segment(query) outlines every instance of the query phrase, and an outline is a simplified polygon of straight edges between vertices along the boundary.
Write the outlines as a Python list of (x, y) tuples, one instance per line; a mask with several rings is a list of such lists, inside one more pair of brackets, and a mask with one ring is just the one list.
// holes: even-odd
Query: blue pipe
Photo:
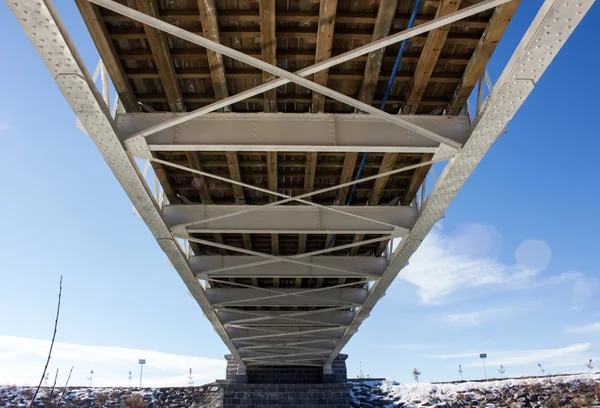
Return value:
[[(388, 98), (392, 87), (404, 52), (407, 44), (407, 40), (403, 40), (402, 42), (396, 59), (385, 91), (383, 99), (380, 106), (380, 110), (384, 110)], [(416, 0), (407, 28), (408, 29), (412, 28), (416, 19), (416, 16), (421, 4), (421, 0)], [(368, 154), (366, 151), (363, 156), (356, 175), (355, 180), (359, 179), (365, 164)], [(345, 205), (350, 205), (357, 184), (353, 184)], [(324, 248), (328, 248), (335, 238), (335, 235), (332, 236)]]

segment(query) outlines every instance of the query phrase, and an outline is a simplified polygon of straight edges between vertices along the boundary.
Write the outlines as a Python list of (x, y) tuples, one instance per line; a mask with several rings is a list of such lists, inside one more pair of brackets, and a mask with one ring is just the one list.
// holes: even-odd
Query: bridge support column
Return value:
[(348, 356), (340, 353), (330, 366), (325, 367), (309, 366), (272, 366), (250, 365), (245, 367), (245, 373), (240, 372), (240, 367), (232, 355), (225, 355), (227, 361), (226, 380), (222, 385), (224, 392), (223, 408), (244, 408), (268, 406), (282, 406), (298, 408), (347, 408), (349, 404), (349, 386), (347, 382), (346, 360)]

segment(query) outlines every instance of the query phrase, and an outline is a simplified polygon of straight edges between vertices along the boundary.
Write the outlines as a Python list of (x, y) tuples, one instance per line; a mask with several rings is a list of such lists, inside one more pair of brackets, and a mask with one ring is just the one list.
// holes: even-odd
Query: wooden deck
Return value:
[[(198, 0), (120, 0), (121, 3), (293, 72), (406, 28), (415, 2), (392, 0)], [(271, 79), (271, 75), (103, 9), (84, 0), (75, 0), (121, 99), (124, 109), (129, 112), (188, 112), (256, 86)], [(386, 112), (398, 114), (458, 115), (485, 69), (487, 63), (519, 4), (519, 0), (514, 1), (409, 40), (385, 108)], [(223, 152), (156, 152), (158, 158), (290, 195), (297, 195), (353, 180), (364, 153), (286, 152)], [(398, 44), (320, 72), (309, 79), (379, 108), (399, 48)], [(273, 196), (153, 163), (154, 169), (171, 204), (267, 204)], [(310, 234), (215, 234), (193, 234), (197, 238), (273, 255), (293, 255), (370, 239), (378, 236)], [(291, 83), (228, 107), (231, 112), (356, 113), (353, 108)], [(428, 166), (358, 185), (349, 205), (410, 205), (429, 170)], [(370, 153), (361, 173), (363, 177), (430, 160), (431, 154)], [(416, 25), (478, 3), (474, 0), (424, 0), (417, 14)], [(270, 287), (308, 287), (339, 284), (337, 279), (270, 280), (266, 282), (241, 279), (240, 283)], [(384, 241), (335, 252), (331, 255), (381, 256), (388, 242)], [(313, 196), (315, 202), (327, 205), (346, 205), (350, 188)], [(234, 252), (192, 242), (193, 251), (199, 255), (226, 255)]]

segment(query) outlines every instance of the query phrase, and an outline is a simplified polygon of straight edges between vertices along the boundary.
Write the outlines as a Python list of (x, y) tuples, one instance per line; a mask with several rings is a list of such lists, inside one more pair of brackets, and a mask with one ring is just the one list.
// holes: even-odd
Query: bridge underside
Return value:
[[(435, 224), (471, 172), (504, 128), (594, 0), (580, 0), (577, 10), (558, 1), (547, 0), (495, 87), (485, 90), (485, 67), (520, 0), (452, 0), (424, 1), (416, 10), (415, 29), (408, 26), (415, 1), (367, 0), (358, 3), (333, 0), (284, 2), (278, 0), (238, 1), (75, 0), (100, 55), (100, 70), (90, 78), (49, 1), (8, 2), (78, 116), (79, 126), (90, 135), (181, 278), (242, 369), (248, 365), (323, 366), (325, 372)], [(117, 92), (119, 102), (108, 103), (108, 75)], [(473, 114), (464, 104), (475, 88), (479, 91)], [(433, 163), (450, 161), (437, 179), (431, 171)], [(405, 45), (397, 74), (392, 69), (402, 41)], [(93, 83), (99, 74), (102, 80), (103, 98)]]

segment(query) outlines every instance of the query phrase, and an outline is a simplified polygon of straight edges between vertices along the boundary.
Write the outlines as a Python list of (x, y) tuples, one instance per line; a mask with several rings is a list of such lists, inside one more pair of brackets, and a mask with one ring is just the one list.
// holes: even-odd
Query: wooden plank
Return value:
[[(259, 0), (260, 16), (261, 41), (262, 59), (263, 61), (275, 66), (277, 64), (276, 57), (276, 45), (275, 4), (275, 0)], [(265, 112), (277, 112), (276, 89), (272, 89), (263, 94), (264, 98), (263, 108)], [(263, 71), (262, 76), (263, 83), (274, 80), (277, 77)]]
[[(277, 161), (277, 152), (266, 152), (267, 169), (268, 189), (277, 193), (278, 189)], [(279, 243), (278, 234), (271, 234), (271, 239), (272, 255), (279, 255)], [(269, 195), (269, 203), (277, 200), (276, 196)], [(279, 286), (279, 279), (276, 279), (277, 288)]]
[[(383, 48), (368, 54), (367, 62), (365, 67), (363, 79), (359, 94), (359, 100), (368, 104), (372, 103), (377, 84), (380, 79), (380, 72), (385, 52), (385, 48)], [(375, 41), (387, 36), (390, 30), (395, 12), (398, 4), (398, 0), (381, 0), (371, 41)]]
[(109, 34), (98, 7), (86, 0), (74, 0), (81, 14), (98, 52), (104, 64), (122, 103), (127, 112), (137, 112), (138, 106), (134, 92), (124, 72), (124, 67), (119, 59), (114, 45), (110, 38)]
[[(353, 176), (358, 155), (358, 152), (348, 152), (345, 156), (340, 178), (340, 184), (345, 183), (351, 181)], [(338, 190), (338, 193), (335, 201), (335, 205), (346, 205), (347, 196), (350, 186), (342, 188)]]
[[(179, 68), (175, 70), (176, 74), (179, 79), (197, 79), (212, 78), (211, 71), (205, 68)], [(151, 68), (138, 68), (136, 69), (129, 69), (125, 71), (128, 78), (133, 79), (161, 79), (161, 74), (157, 69)], [(363, 80), (364, 75), (364, 71), (332, 69), (328, 74), (328, 79), (351, 80)], [(233, 69), (228, 71), (227, 76), (230, 79), (255, 79), (259, 78), (263, 75), (260, 69), (244, 68), (242, 69)], [(463, 76), (459, 73), (448, 73), (444, 72), (431, 75), (430, 82), (453, 83), (458, 84)], [(402, 71), (396, 73), (395, 82), (407, 82), (412, 81), (414, 73), (411, 71)], [(391, 72), (379, 72), (379, 80), (387, 79), (391, 76)]]
[[(376, 179), (371, 195), (366, 205), (375, 206), (379, 204), (379, 201), (387, 183), (389, 176), (385, 176)], [(379, 169), (378, 174), (384, 173), (390, 171), (394, 168), (395, 163), (399, 153), (385, 153), (381, 164)]]
[[(192, 59), (196, 59), (204, 61), (208, 59), (205, 48), (172, 48), (170, 51), (172, 58)], [(279, 60), (292, 59), (313, 62), (315, 61), (315, 51), (308, 49), (300, 49), (298, 50), (280, 50), (276, 55)], [(153, 56), (150, 50), (142, 49), (135, 49), (131, 50), (119, 50), (119, 58), (123, 60), (152, 60)], [(439, 64), (467, 65), (470, 60), (470, 56), (459, 55), (443, 54), (438, 57)], [(407, 52), (403, 56), (403, 61), (410, 63), (417, 63), (420, 59), (421, 53)], [(262, 52), (252, 49), (239, 49), (240, 52), (258, 58), (262, 57)], [(383, 62), (387, 62), (391, 63), (395, 61), (397, 55), (389, 54), (383, 56)], [(353, 61), (360, 62), (366, 62), (369, 55), (362, 55), (353, 59)], [(333, 49), (331, 53), (332, 57), (342, 54), (345, 51), (338, 49)], [(228, 69), (227, 76), (235, 75), (235, 70), (230, 72)]]
[[(220, 100), (229, 96), (225, 73), (225, 68), (222, 55), (211, 50), (206, 50), (207, 53), (211, 75), (212, 84), (216, 100)], [(208, 39), (220, 43), (220, 33), (217, 18), (217, 11), (214, 0), (198, 0), (203, 36)]]
[[(144, 25), (148, 43), (152, 52), (159, 76), (168, 99), (169, 107), (172, 112), (185, 112), (182, 95), (170, 55), (169, 48), (166, 38), (163, 32), (152, 27)], [(159, 16), (158, 5), (155, 0), (137, 0), (137, 4), (138, 10), (155, 18)]]
[[(306, 155), (305, 169), (304, 182), (304, 193), (311, 193), (314, 189), (314, 182), (315, 178), (317, 161), (317, 157), (318, 153), (316, 152), (307, 152)], [(308, 197), (305, 199), (309, 200), (312, 198)]]
[[(318, 23), (319, 19), (319, 14), (308, 10), (277, 10), (277, 14), (276, 21), (284, 23)], [(219, 23), (244, 22), (261, 22), (261, 18), (260, 13), (252, 10), (220, 10), (217, 18)], [(371, 25), (375, 24), (377, 17), (377, 13), (365, 12), (357, 12), (350, 11), (346, 12), (337, 12), (335, 21), (339, 24), (362, 24)], [(166, 10), (161, 14), (160, 19), (169, 22), (198, 22), (198, 17), (197, 10), (193, 9), (187, 10)], [(487, 25), (488, 21), (478, 17), (471, 17), (452, 23), (453, 27), (461, 28), (480, 29), (485, 29)], [(112, 23), (120, 23), (131, 22), (130, 18), (117, 14), (111, 14), (107, 15), (103, 15), (104, 21)], [(393, 21), (393, 25), (406, 25), (410, 18), (410, 14), (404, 13), (395, 15)], [(418, 14), (415, 21), (415, 26), (424, 23), (434, 20), (435, 14)]]
[[(429, 32), (422, 53), (421, 57), (416, 67), (413, 79), (409, 87), (406, 105), (403, 114), (416, 114), (420, 101), (424, 94), (438, 60), (438, 58), (444, 45), (450, 29), (451, 25), (447, 25), (438, 29)], [(435, 18), (439, 18), (458, 10), (461, 0), (442, 0), (439, 4)]]
[[(226, 155), (230, 178), (235, 181), (241, 182), (241, 177), (239, 164), (238, 157), (236, 152), (226, 152)], [(245, 200), (243, 188), (240, 186), (235, 184), (231, 184), (236, 204), (239, 205), (245, 205), (246, 201)], [(242, 234), (242, 237), (245, 249), (252, 249), (251, 238), (249, 234)]]
[(451, 116), (459, 114), (463, 106), (467, 101), (479, 79), (484, 73), (487, 64), (519, 5), (521, 0), (513, 0), (513, 1), (497, 7), (492, 16), (489, 23), (476, 47), (469, 63), (465, 69), (461, 82), (457, 87), (448, 106), (448, 112)]
[[(403, 200), (402, 201), (402, 205), (409, 205), (413, 200), (431, 167), (431, 165), (426, 165), (428, 166), (423, 166), (416, 169), (415, 170), (409, 184), (407, 191)], [(421, 159), (421, 163), (429, 161), (433, 158), (433, 154), (424, 154)]]
[[(241, 182), (241, 178), (238, 157), (236, 152), (226, 152), (227, 162), (231, 179), (235, 181)], [(245, 199), (243, 189), (240, 185), (235, 184), (231, 184), (233, 191), (234, 197), (237, 205), (245, 205)]]
[[(376, 179), (369, 199), (366, 205), (373, 206), (377, 206), (390, 176), (385, 176)], [(398, 154), (396, 153), (385, 153), (381, 164), (379, 168), (378, 174), (384, 173), (393, 170)], [(356, 234), (352, 242), (354, 243), (364, 240), (364, 234)], [(359, 249), (358, 245), (350, 250), (350, 255), (353, 256), (357, 255)]]
[[(195, 182), (194, 183), (199, 193), (202, 204), (207, 205), (211, 205), (213, 201), (209, 191), (206, 179), (203, 175), (195, 174), (194, 177)], [(186, 156), (189, 164), (192, 169), (199, 171), (203, 171), (202, 167), (199, 160), (197, 152), (186, 152)]]
[[(202, 203), (204, 205), (212, 205), (213, 201), (212, 197), (210, 193), (206, 179), (203, 175), (195, 174), (193, 183), (197, 189)], [(203, 171), (203, 168), (200, 162), (197, 152), (186, 152), (186, 157), (190, 167), (194, 170)], [(216, 242), (224, 244), (223, 235), (219, 233), (215, 233), (214, 236)], [(219, 252), (223, 255), (227, 254), (227, 251), (219, 247)], [(192, 243), (190, 241), (190, 246)]]
[[(337, 7), (337, 0), (321, 0), (320, 5), (318, 29), (317, 34), (315, 60), (316, 63), (329, 59), (331, 55), (335, 22), (335, 18)], [(313, 91), (312, 98), (311, 112), (316, 113), (320, 113), (324, 112), (325, 106), (325, 96)], [(319, 85), (327, 86), (328, 70), (322, 70), (315, 74), (313, 81)]]

